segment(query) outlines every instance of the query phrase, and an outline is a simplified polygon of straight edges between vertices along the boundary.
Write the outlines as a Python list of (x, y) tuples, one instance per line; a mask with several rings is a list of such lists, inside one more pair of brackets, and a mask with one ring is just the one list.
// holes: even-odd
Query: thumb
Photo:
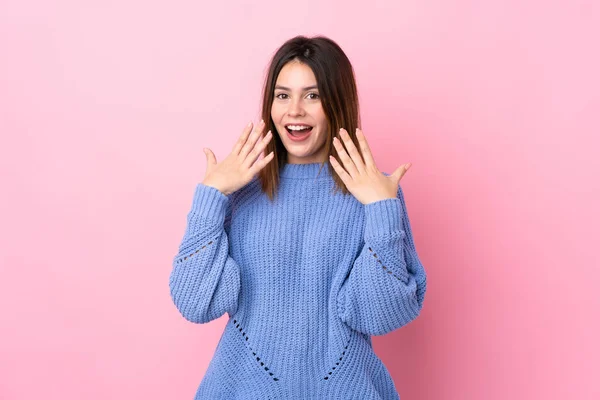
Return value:
[(394, 178), (399, 182), (410, 166), (412, 164), (408, 163), (410, 164), (404, 164), (397, 168), (393, 173)]
[(207, 163), (210, 164), (216, 164), (216, 158), (214, 154), (210, 149), (206, 148), (204, 148), (203, 151), (207, 157)]

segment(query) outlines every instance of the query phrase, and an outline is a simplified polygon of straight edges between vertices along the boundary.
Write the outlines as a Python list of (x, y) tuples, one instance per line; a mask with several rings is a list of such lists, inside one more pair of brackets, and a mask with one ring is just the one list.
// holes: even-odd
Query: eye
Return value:
[(309, 96), (314, 95), (315, 97), (310, 98), (312, 99), (318, 99), (319, 97), (320, 96), (316, 93), (309, 93)]
[(281, 94), (278, 94), (274, 97), (281, 99), (283, 98), (279, 97), (280, 96), (287, 96), (287, 94), (283, 93), (279, 93)]

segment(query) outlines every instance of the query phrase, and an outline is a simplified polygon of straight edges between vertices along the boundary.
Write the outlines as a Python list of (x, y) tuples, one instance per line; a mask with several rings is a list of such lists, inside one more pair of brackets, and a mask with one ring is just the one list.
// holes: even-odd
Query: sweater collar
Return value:
[(292, 164), (287, 163), (282, 166), (279, 173), (280, 177), (294, 179), (330, 179), (331, 177), (330, 167), (327, 161), (321, 168), (321, 163)]

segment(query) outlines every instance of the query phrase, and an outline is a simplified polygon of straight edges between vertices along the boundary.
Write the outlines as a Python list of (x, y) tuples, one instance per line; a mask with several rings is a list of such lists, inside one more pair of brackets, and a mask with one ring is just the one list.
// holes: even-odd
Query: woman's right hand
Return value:
[(257, 141), (261, 136), (265, 126), (265, 122), (261, 120), (250, 136), (253, 126), (252, 122), (245, 127), (240, 137), (236, 143), (231, 153), (222, 161), (218, 164), (214, 154), (208, 147), (204, 151), (207, 157), (207, 167), (204, 179), (202, 183), (208, 186), (214, 187), (226, 195), (228, 195), (244, 186), (251, 181), (256, 174), (273, 159), (273, 151), (256, 163), (255, 162), (266, 146), (272, 137), (271, 131), (268, 131), (264, 138), (256, 145)]

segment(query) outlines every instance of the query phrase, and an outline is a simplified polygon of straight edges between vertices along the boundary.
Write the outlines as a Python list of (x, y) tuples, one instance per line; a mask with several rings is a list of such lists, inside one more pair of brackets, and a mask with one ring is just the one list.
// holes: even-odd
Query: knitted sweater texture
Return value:
[(336, 399), (351, 400), (398, 400), (399, 396), (389, 372), (372, 348), (371, 336), (385, 334), (406, 325), (417, 317), (422, 309), (426, 287), (426, 275), (416, 251), (402, 190), (399, 185), (396, 197), (363, 205), (351, 194), (333, 193), (334, 183), (328, 164), (284, 164), (280, 171), (280, 184), (274, 203), (263, 193), (257, 176), (242, 188), (227, 196), (214, 188), (200, 183), (196, 186), (185, 232), (174, 260), (169, 282), (171, 298), (182, 316), (193, 323), (206, 323), (227, 313), (229, 318), (211, 361), (195, 395), (196, 400)]

